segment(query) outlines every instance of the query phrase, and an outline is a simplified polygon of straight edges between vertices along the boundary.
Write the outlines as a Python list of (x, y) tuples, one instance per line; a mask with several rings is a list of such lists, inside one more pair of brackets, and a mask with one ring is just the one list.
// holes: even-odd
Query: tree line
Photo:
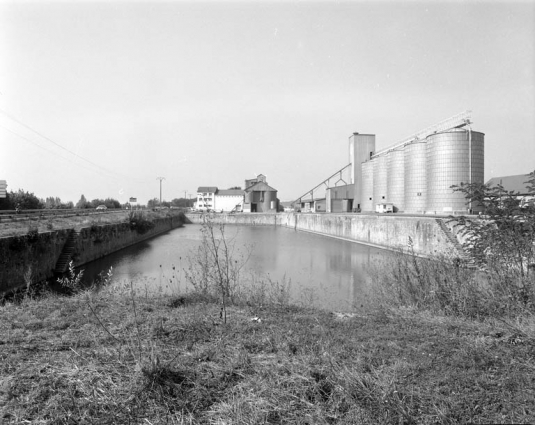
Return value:
[[(75, 208), (82, 209), (92, 209), (104, 204), (109, 209), (125, 208), (131, 205), (127, 203), (122, 204), (117, 199), (111, 198), (102, 199), (97, 198), (90, 201), (82, 194), (80, 200), (75, 204), (71, 201), (64, 202), (58, 197), (53, 197), (39, 198), (32, 192), (25, 191), (22, 189), (15, 191), (9, 191), (4, 198), (0, 198), (0, 210), (8, 210), (49, 209), (71, 209)], [(170, 207), (185, 208), (193, 206), (194, 200), (183, 198), (176, 198), (171, 201), (163, 201), (161, 206), (166, 207)], [(160, 206), (160, 202), (156, 197), (148, 201), (148, 208), (154, 208)]]

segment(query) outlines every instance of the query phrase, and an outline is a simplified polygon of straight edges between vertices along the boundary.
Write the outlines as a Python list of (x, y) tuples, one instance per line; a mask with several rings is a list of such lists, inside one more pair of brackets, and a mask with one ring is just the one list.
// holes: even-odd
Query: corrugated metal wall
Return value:
[(392, 151), (387, 154), (387, 201), (394, 203), (394, 211), (405, 211), (405, 193), (404, 189), (405, 185), (405, 173), (404, 168), (405, 160), (403, 147)]
[[(466, 201), (464, 194), (460, 192), (453, 192), (450, 186), (471, 182), (483, 182), (484, 159), (483, 154), (484, 134), (476, 132), (471, 132), (471, 144), (469, 140), (469, 131), (465, 128), (432, 135), (427, 138), (427, 176), (428, 182), (427, 205), (426, 210), (430, 212), (445, 213), (450, 213), (454, 211), (466, 211), (470, 208)], [(472, 149), (472, 164), (470, 165), (470, 151)], [(470, 166), (472, 170), (472, 179), (470, 175)]]
[[(362, 198), (361, 207), (360, 207), (362, 211), (374, 211), (373, 202), (373, 191), (374, 183), (373, 185), (374, 173), (375, 161), (368, 161), (361, 164), (362, 169), (361, 188), (361, 194)], [(357, 205), (354, 206), (357, 207)]]
[(405, 146), (404, 153), (405, 191), (405, 212), (414, 213), (425, 211), (426, 205), (427, 183), (427, 170), (426, 161), (427, 149), (425, 141), (417, 141)]
[(374, 158), (373, 161), (377, 163), (374, 165), (373, 184), (373, 206), (372, 210), (375, 210), (375, 204), (383, 202), (388, 202), (387, 195), (387, 183), (388, 185), (387, 176), (387, 155), (386, 154)]

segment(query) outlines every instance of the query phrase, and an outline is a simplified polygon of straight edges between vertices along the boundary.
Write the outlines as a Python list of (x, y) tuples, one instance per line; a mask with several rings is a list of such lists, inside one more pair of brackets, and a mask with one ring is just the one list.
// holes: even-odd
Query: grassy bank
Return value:
[[(11, 220), (3, 219), (0, 223), (0, 237), (8, 237), (28, 234), (30, 231), (41, 233), (61, 229), (67, 229), (87, 227), (128, 222), (131, 211), (126, 210), (122, 211), (108, 212), (103, 212), (96, 214), (85, 214), (83, 209), (78, 213), (67, 216), (22, 217), (16, 216)], [(156, 211), (148, 210), (142, 210), (143, 214), (147, 220), (152, 220), (170, 215), (178, 215), (179, 211), (173, 210)]]
[(221, 305), (207, 297), (193, 294), (170, 296), (132, 294), (129, 288), (110, 287), (98, 293), (90, 292), (68, 297), (49, 295), (39, 300), (25, 299), (19, 304), (7, 303), (0, 307), (0, 423), (121, 423), (144, 424), (216, 423), (235, 424), (270, 423), (330, 424), (335, 423), (535, 423), (535, 381), (533, 324), (489, 319), (478, 321), (430, 314), (413, 310), (373, 308), (359, 315), (342, 315), (283, 304), (227, 305), (227, 324), (221, 320)]

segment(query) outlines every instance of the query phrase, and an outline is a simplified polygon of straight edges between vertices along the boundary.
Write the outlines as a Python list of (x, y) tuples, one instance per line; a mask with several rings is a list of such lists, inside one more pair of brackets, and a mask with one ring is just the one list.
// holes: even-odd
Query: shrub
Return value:
[(129, 212), (129, 221), (130, 229), (135, 231), (139, 234), (145, 234), (154, 227), (154, 222), (150, 220), (146, 219), (142, 211), (133, 210)]
[(445, 257), (429, 258), (420, 258), (410, 251), (397, 253), (388, 260), (383, 260), (375, 265), (370, 272), (374, 286), (381, 300), (388, 305), (397, 307), (402, 306), (425, 310), (438, 311), (448, 315), (458, 315), (472, 317), (488, 316), (495, 314), (499, 306), (502, 295), (494, 288), (490, 287), (476, 270), (458, 261), (453, 261)]
[[(375, 286), (379, 288), (380, 298), (391, 304), (441, 311), (447, 314), (470, 316), (512, 316), (528, 314), (535, 314), (535, 208), (532, 204), (523, 205), (519, 200), (519, 193), (505, 191), (501, 186), (495, 187), (479, 184), (461, 185), (453, 189), (464, 193), (468, 201), (482, 209), (482, 215), (477, 218), (463, 216), (450, 218), (460, 228), (459, 232), (464, 238), (463, 247), (470, 256), (473, 263), (442, 257), (430, 259), (417, 258), (410, 247), (408, 253), (400, 253), (391, 260), (383, 261), (372, 274)], [(535, 171), (527, 177), (528, 191), (535, 197)]]
[(226, 307), (229, 301), (233, 301), (238, 292), (240, 279), (240, 272), (248, 260), (249, 256), (242, 256), (235, 249), (235, 241), (225, 235), (225, 224), (216, 225), (210, 215), (203, 216), (202, 233), (202, 241), (195, 256), (189, 258), (189, 269), (185, 271), (186, 277), (197, 292), (207, 295), (215, 295), (221, 300), (224, 318), (226, 323)]
[[(461, 227), (461, 233), (465, 238), (464, 248), (468, 251), (478, 266), (491, 273), (497, 273), (511, 277), (532, 280), (535, 272), (535, 205), (528, 203), (523, 205), (520, 193), (506, 190), (500, 185), (493, 187), (486, 185), (473, 183), (453, 187), (455, 191), (463, 192), (468, 202), (482, 209), (482, 216), (476, 219), (464, 216), (452, 218), (450, 220)], [(535, 198), (535, 171), (526, 176), (527, 189), (529, 194)]]
[(39, 234), (38, 232), (38, 228), (30, 225), (27, 232), (27, 239), (29, 243), (35, 243), (38, 239)]

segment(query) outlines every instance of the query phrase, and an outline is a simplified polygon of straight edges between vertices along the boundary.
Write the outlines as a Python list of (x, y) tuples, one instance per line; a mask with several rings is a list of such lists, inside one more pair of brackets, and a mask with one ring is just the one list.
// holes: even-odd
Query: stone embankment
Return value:
[[(184, 215), (170, 215), (152, 219), (154, 224), (152, 228), (141, 229), (129, 222), (100, 225), (94, 224), (89, 227), (75, 229), (62, 229), (46, 232), (33, 232), (23, 235), (0, 238), (0, 296), (4, 293), (26, 286), (30, 282), (38, 282), (53, 277), (56, 272), (71, 260), (76, 267), (160, 234), (184, 224)], [(66, 255), (70, 258), (65, 259)]]
[[(434, 217), (415, 217), (399, 215), (328, 214), (294, 213), (264, 214), (223, 214), (212, 215), (215, 221), (228, 224), (249, 225), (265, 225), (280, 226), (360, 243), (391, 250), (407, 250), (410, 243), (416, 254), (423, 256), (445, 255), (459, 257), (463, 255), (461, 246), (457, 241), (457, 232), (453, 225), (449, 224), (447, 219), (438, 219)], [(186, 214), (187, 218), (193, 223), (201, 223), (203, 219), (202, 214)]]

